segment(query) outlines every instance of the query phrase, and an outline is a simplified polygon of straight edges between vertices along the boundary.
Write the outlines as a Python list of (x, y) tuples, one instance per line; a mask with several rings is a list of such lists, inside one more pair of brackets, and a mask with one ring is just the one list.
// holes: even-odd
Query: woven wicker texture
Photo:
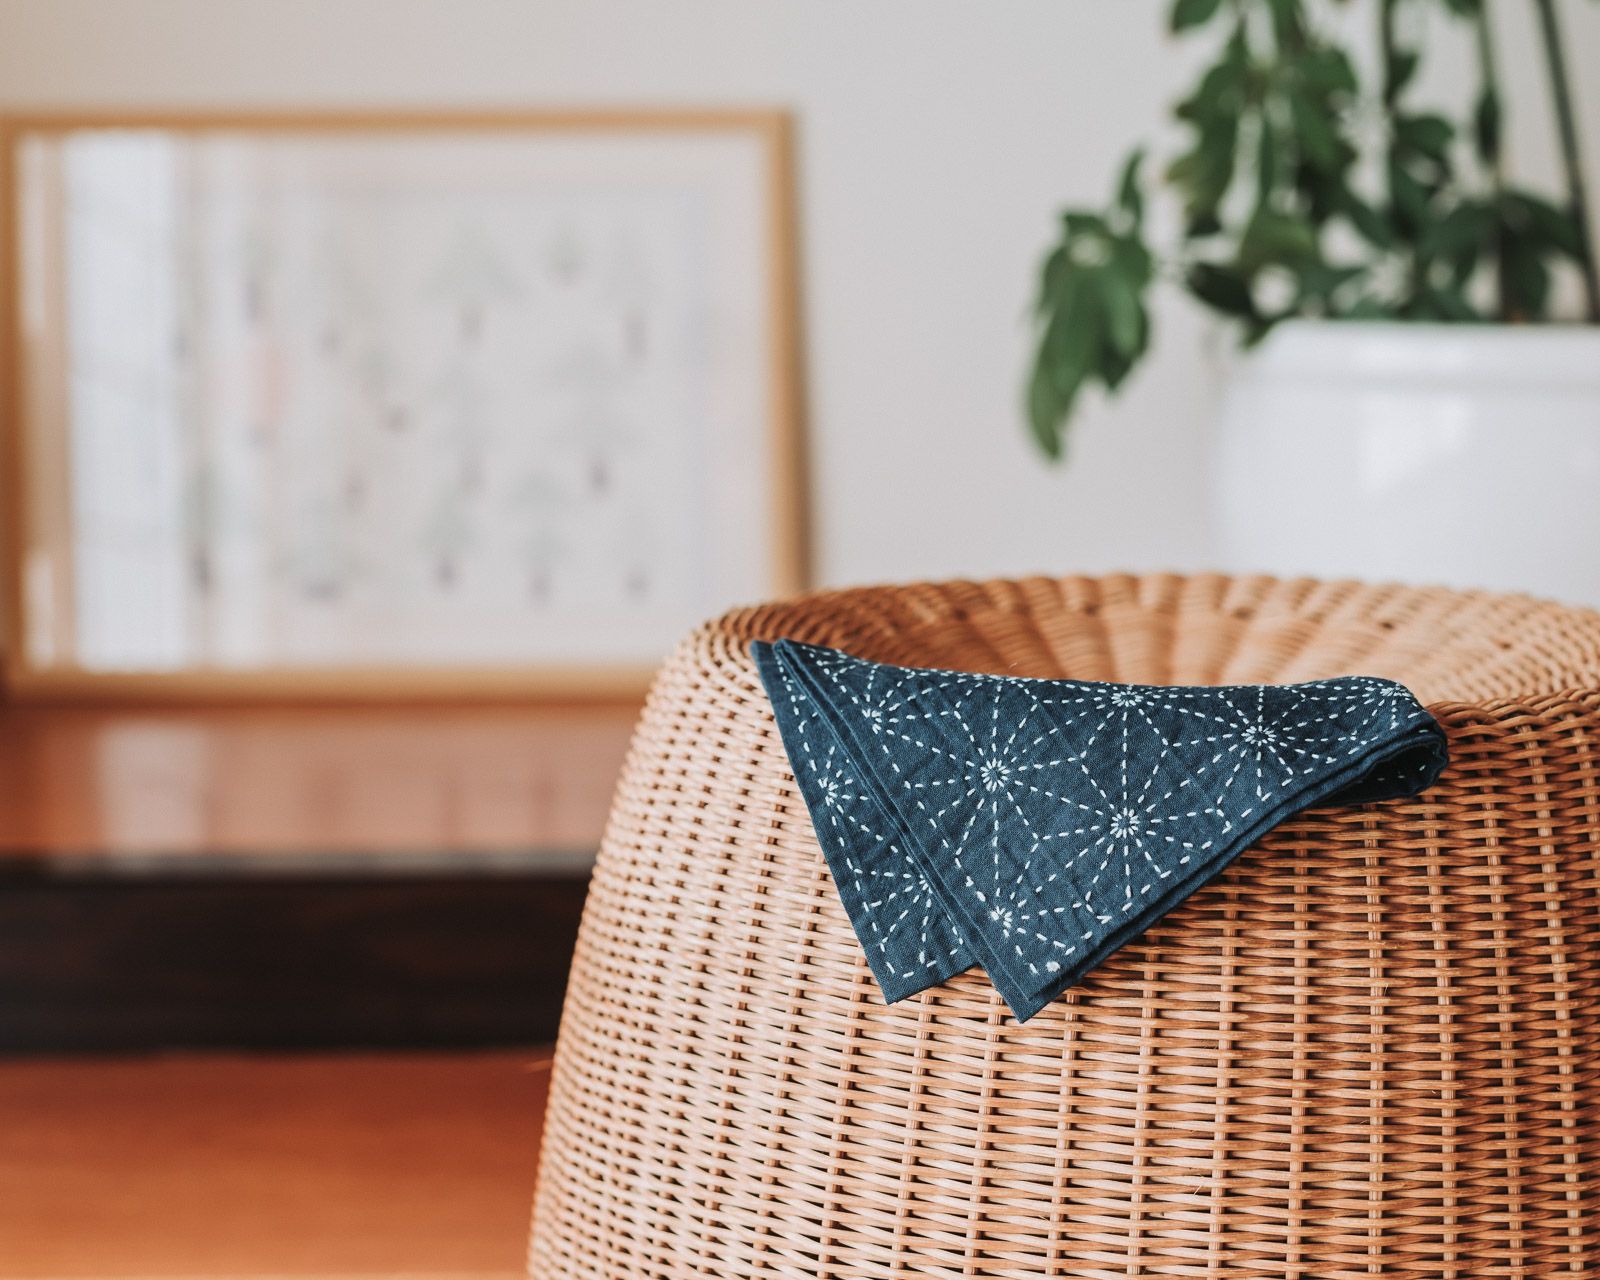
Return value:
[[(539, 1280), (656, 1277), (1417, 1277), (1600, 1276), (1600, 615), (1512, 597), (1302, 581), (1159, 576), (956, 584), (832, 593), (733, 614), (692, 636), (659, 675), (624, 771), (586, 912), (561, 1031), (530, 1258)], [(981, 971), (886, 1008), (830, 882), (745, 644), (788, 635), (891, 663), (1149, 683), (1283, 682), (1363, 672), (1404, 680), (1441, 719), (1453, 759), (1440, 784), (1414, 801), (1312, 812), (1278, 828), (1219, 879), (1025, 1025), (1014, 1024)]]

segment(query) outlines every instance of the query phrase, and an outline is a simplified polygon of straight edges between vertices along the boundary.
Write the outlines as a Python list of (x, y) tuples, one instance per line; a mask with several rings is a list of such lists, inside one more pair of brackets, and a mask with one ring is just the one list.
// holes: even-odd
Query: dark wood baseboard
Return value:
[(587, 879), (587, 858), (536, 854), (473, 858), (333, 859), (228, 858), (213, 864), (192, 858), (104, 863), (81, 857), (36, 860), (8, 856), (0, 865), (0, 1051), (14, 1053), (119, 1052), (188, 1048), (279, 1049), (453, 1048), (525, 1045), (554, 1039)]

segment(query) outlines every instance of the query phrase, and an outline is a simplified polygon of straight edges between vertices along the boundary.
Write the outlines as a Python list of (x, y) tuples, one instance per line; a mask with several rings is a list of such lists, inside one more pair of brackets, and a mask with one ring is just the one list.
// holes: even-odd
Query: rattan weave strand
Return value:
[[(831, 593), (732, 614), (691, 637), (660, 674), (637, 733), (596, 870), (562, 1023), (530, 1258), (538, 1280), (717, 1277), (1459, 1277), (1600, 1276), (1600, 615), (1514, 597), (1304, 581), (1157, 576), (955, 584)], [(1406, 681), (1446, 726), (1453, 760), (1440, 784), (1414, 801), (1312, 812), (1280, 827), (1157, 927), (1025, 1025), (1014, 1024), (981, 971), (886, 1008), (832, 888), (745, 644), (787, 635), (906, 665), (1156, 683), (1279, 682), (1365, 672)]]

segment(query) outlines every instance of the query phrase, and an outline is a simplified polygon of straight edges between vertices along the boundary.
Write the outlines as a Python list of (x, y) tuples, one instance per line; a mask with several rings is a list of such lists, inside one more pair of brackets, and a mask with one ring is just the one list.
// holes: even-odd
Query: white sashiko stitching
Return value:
[(1017, 1016), (1025, 1018), (1215, 875), (1265, 830), (1312, 804), (1360, 802), (1413, 793), (1432, 782), (1445, 762), (1442, 732), (1407, 689), (1391, 681), (1359, 676), (1283, 686), (1161, 687), (1030, 679), (887, 666), (821, 647), (783, 641), (752, 646), (804, 799), (844, 904), (888, 1001), (899, 1000), (981, 962)]

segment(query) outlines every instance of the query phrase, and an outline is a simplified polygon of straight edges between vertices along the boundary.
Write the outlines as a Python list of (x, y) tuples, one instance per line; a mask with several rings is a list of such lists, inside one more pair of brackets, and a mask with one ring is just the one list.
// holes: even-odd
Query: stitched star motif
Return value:
[(886, 666), (811, 645), (752, 646), (820, 841), (853, 924), (891, 1001), (980, 961), (1021, 1018), (1222, 869), (1264, 830), (1314, 802), (1358, 802), (1411, 792), (1431, 782), (1444, 763), (1442, 733), (1409, 692), (1392, 682), (1356, 677), (1287, 686), (1163, 687), (1017, 678)]

